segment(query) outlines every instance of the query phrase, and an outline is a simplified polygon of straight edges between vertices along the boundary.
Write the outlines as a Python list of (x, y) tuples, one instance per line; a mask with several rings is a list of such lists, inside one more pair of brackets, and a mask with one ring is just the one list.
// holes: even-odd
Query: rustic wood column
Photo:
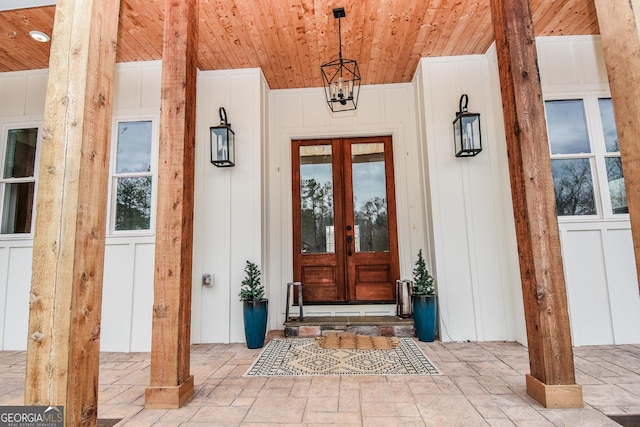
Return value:
[(546, 407), (582, 407), (582, 387), (575, 384), (575, 374), (559, 235), (555, 206), (555, 199), (541, 86), (537, 65), (537, 56), (529, 0), (490, 0), (496, 42), (511, 183), (527, 332), (531, 373), (526, 376), (527, 393)]
[(158, 191), (158, 201), (156, 226), (153, 325), (150, 385), (145, 392), (145, 408), (180, 408), (194, 393), (194, 380), (190, 372), (190, 343), (194, 192), (195, 112), (196, 102), (198, 1), (194, 0), (175, 1), (167, 0), (165, 6), (164, 38), (162, 76)]
[(612, 98), (616, 123), (630, 217), (638, 276), (639, 290), (640, 291), (640, 130), (640, 29), (638, 25), (640, 13), (640, 1), (595, 0), (604, 55)]
[(30, 304), (25, 393), (25, 405), (65, 405), (66, 425), (95, 425), (97, 421), (97, 404), (100, 330), (111, 118), (119, 8), (120, 0), (57, 0), (51, 49), (36, 203), (36, 213)]

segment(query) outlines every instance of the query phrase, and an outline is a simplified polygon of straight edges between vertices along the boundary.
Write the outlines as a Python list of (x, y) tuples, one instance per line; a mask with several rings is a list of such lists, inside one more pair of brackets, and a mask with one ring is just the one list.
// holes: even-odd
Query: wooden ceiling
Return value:
[[(198, 65), (201, 70), (261, 67), (271, 89), (321, 87), (320, 65), (338, 57), (338, 21), (333, 17), (332, 8), (345, 6), (346, 16), (342, 21), (343, 57), (357, 60), (364, 84), (410, 82), (420, 57), (460, 55), (485, 53), (494, 39), (488, 0), (199, 0), (200, 17)], [(37, 43), (29, 37), (29, 31), (35, 29), (51, 34), (56, 6), (41, 7), (0, 12), (0, 72), (48, 68), (49, 43)], [(121, 0), (121, 8), (117, 60), (123, 62), (161, 59), (164, 0)], [(578, 35), (599, 33), (593, 0), (531, 0), (536, 35)]]

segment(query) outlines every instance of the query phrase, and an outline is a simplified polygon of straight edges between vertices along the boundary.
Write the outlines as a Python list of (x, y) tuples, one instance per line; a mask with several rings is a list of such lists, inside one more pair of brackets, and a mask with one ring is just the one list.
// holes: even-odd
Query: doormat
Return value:
[(373, 336), (365, 335), (358, 335), (347, 332), (342, 333), (332, 332), (327, 332), (326, 336), (316, 338), (316, 345), (324, 349), (382, 349), (392, 349), (398, 347), (400, 344), (398, 337)]
[(271, 340), (244, 376), (278, 377), (295, 376), (363, 375), (441, 375), (438, 370), (411, 338), (398, 338), (399, 344), (396, 348), (388, 349), (324, 349), (316, 345), (315, 338), (289, 338)]

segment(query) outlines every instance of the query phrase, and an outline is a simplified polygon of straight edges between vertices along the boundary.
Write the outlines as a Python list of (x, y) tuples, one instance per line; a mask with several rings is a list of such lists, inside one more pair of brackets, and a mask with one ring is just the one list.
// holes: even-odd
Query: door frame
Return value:
[[(316, 265), (336, 268), (336, 279), (335, 300), (320, 302), (316, 304), (330, 305), (353, 304), (384, 304), (395, 303), (395, 282), (400, 276), (395, 184), (392, 134), (377, 136), (348, 136), (340, 137), (295, 139), (291, 139), (292, 167), (292, 205), (293, 273), (294, 281), (301, 281), (303, 264), (314, 264), (314, 258), (318, 258)], [(370, 143), (384, 143), (385, 181), (387, 206), (389, 241), (388, 261), (389, 269), (389, 298), (384, 300), (356, 300), (355, 277), (358, 273), (354, 263), (347, 259), (347, 244), (346, 229), (348, 212), (353, 213), (353, 190), (351, 185), (344, 185), (347, 180), (352, 181), (352, 170), (346, 166), (352, 162), (345, 162), (342, 156), (350, 155), (352, 145)], [(332, 149), (332, 167), (334, 216), (335, 262), (327, 265), (326, 254), (305, 254), (305, 263), (299, 255), (302, 251), (300, 199), (300, 179), (299, 146), (331, 145)], [(354, 249), (354, 256), (363, 259), (369, 259), (386, 252), (368, 253), (364, 252), (356, 253)], [(335, 164), (341, 165), (341, 170), (336, 170)], [(343, 211), (343, 215), (335, 214)], [(344, 286), (336, 286), (341, 282)], [(305, 297), (305, 302), (310, 301)], [(345, 148), (348, 143), (349, 149)]]

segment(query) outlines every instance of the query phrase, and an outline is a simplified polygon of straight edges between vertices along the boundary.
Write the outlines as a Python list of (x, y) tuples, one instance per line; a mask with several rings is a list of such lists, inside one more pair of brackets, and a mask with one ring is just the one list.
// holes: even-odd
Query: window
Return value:
[(621, 161), (611, 99), (603, 97), (588, 96), (577, 99), (547, 100), (545, 105), (551, 157), (551, 162), (556, 200), (556, 212), (558, 216), (591, 217), (607, 218), (617, 214), (628, 213)]
[(151, 167), (152, 161), (152, 121), (122, 121), (117, 123), (116, 151), (112, 185), (113, 202), (112, 229), (117, 231), (151, 230), (152, 187), (153, 175)]
[(619, 149), (619, 144), (615, 122), (613, 114), (613, 106), (610, 98), (600, 98), (598, 101), (599, 105), (602, 128), (606, 152), (604, 157), (607, 174), (607, 180), (612, 209), (614, 214), (628, 213), (628, 207), (621, 161)]
[(10, 234), (31, 233), (35, 188), (36, 156), (38, 138), (38, 128), (25, 128), (23, 129), (9, 129), (6, 135), (6, 140), (1, 184), (2, 190), (2, 218), (0, 228), (0, 234)]

